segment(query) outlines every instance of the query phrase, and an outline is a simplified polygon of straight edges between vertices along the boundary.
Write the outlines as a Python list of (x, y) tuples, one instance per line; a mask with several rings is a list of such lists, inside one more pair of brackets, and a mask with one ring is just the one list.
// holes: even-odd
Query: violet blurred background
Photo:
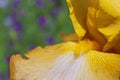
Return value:
[(0, 80), (9, 80), (9, 64), (10, 56), (17, 53), (23, 53), (23, 54), (29, 50), (30, 50), (37, 46), (41, 46), (43, 47), (47, 45), (57, 44), (58, 43), (62, 42), (62, 39), (60, 38), (60, 34), (64, 33), (66, 34), (75, 32), (73, 30), (72, 24), (69, 17), (69, 12), (67, 7), (66, 0), (0, 0)]

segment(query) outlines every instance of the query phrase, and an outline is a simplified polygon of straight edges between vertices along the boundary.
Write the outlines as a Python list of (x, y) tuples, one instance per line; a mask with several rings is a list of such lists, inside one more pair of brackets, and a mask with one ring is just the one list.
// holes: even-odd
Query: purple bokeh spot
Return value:
[(45, 42), (48, 44), (54, 44), (54, 38), (52, 37), (46, 37)]
[(12, 12), (10, 16), (14, 22), (15, 20), (16, 22), (17, 16), (17, 15), (14, 11), (13, 14)]
[(15, 22), (13, 26), (13, 29), (17, 32), (19, 33), (22, 32), (22, 24), (18, 22)]
[(12, 27), (17, 33), (21, 33), (23, 29), (23, 25), (18, 21), (17, 15), (14, 11), (13, 13), (11, 13), (9, 17), (6, 19), (5, 18), (4, 24), (8, 27)]
[(29, 46), (29, 50), (31, 50), (35, 48), (36, 46), (32, 44)]
[(8, 4), (8, 0), (0, 0), (0, 8), (6, 8)]
[(5, 80), (6, 78), (4, 77), (6, 77), (4, 73), (0, 73), (0, 79)]
[(16, 8), (19, 6), (20, 2), (20, 0), (13, 0), (13, 7)]
[(13, 21), (11, 17), (7, 17), (6, 19), (5, 17), (4, 23), (6, 27), (11, 27), (13, 25)]
[(7, 63), (11, 62), (10, 61), (10, 56), (12, 55), (7, 55), (6, 60)]
[(40, 16), (38, 19), (38, 23), (41, 25), (45, 25), (47, 22), (47, 18), (44, 16)]
[(8, 70), (7, 72), (1, 73), (0, 74), (0, 80), (8, 80), (6, 79), (10, 76), (10, 72)]
[(51, 11), (51, 15), (55, 17), (59, 14), (60, 10), (60, 8), (55, 8)]
[(37, 0), (36, 2), (36, 6), (41, 7), (43, 7), (45, 4), (43, 0)]

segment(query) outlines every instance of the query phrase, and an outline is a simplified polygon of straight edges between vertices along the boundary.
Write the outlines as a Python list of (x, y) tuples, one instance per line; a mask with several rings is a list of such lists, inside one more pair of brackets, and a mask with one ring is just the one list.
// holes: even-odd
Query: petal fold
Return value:
[(86, 32), (86, 21), (85, 23), (87, 15), (87, 10), (89, 3), (90, 0), (67, 0), (68, 5), (70, 13), (70, 15), (74, 28), (77, 35), (81, 38), (83, 38)]

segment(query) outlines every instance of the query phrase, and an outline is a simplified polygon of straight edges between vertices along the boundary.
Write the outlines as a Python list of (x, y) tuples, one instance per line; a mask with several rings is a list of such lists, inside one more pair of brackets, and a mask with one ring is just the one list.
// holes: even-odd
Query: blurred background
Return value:
[(65, 33), (65, 34), (74, 33), (71, 21), (70, 21), (68, 8), (66, 2), (66, 0), (0, 0), (0, 80), (9, 80), (9, 66), (10, 56), (14, 54), (19, 53), (23, 54), (29, 50), (30, 50), (37, 46), (41, 46), (43, 47), (47, 45), (57, 44), (61, 42), (62, 42), (62, 40), (60, 36), (60, 34)]

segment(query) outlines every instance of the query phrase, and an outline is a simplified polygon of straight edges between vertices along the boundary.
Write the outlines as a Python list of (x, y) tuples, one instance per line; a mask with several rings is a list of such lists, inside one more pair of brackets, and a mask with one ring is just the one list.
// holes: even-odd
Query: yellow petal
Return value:
[[(120, 42), (120, 9), (119, 11), (120, 7), (120, 4), (119, 6), (120, 2), (119, 0), (110, 0), (112, 1), (106, 0), (100, 0), (100, 6), (103, 11), (104, 12), (108, 15), (111, 16), (111, 20), (109, 17), (107, 20), (103, 20), (107, 22), (107, 21), (111, 21), (109, 24), (105, 25), (101, 25), (101, 27), (97, 29), (103, 34), (103, 35), (107, 40), (107, 42), (105, 46), (104, 47), (104, 51), (106, 51), (112, 48), (118, 47), (115, 45), (120, 45), (119, 40)], [(120, 48), (118, 48), (117, 51), (120, 50)], [(105, 18), (107, 17), (102, 16)]]
[(70, 16), (74, 27), (75, 31), (80, 38), (83, 38), (86, 32), (86, 24), (87, 10), (89, 3), (90, 0), (67, 0), (68, 5), (70, 12)]
[[(44, 74), (49, 67), (51, 66), (51, 62), (53, 62), (57, 55), (55, 55), (51, 56), (51, 55), (46, 53), (41, 47), (38, 47), (33, 50), (29, 52), (28, 52), (27, 56), (30, 58), (27, 60), (22, 58), (21, 55), (14, 55), (11, 57), (10, 64), (10, 73), (11, 71), (10, 75), (11, 73), (10, 78), (12, 80), (34, 80), (38, 75), (36, 75), (37, 73), (38, 72), (40, 76), (41, 75)], [(42, 72), (39, 72), (37, 71), (41, 71)]]
[(77, 34), (61, 34), (61, 36), (60, 34), (61, 38), (65, 41), (79, 41), (79, 38)]
[[(46, 73), (47, 75), (47, 71), (51, 69), (53, 66), (57, 64), (56, 61), (61, 55), (63, 55), (68, 52), (72, 51), (74, 48), (73, 49), (74, 43), (72, 42), (67, 42), (65, 43), (60, 44), (56, 45), (51, 46), (53, 47), (49, 46), (45, 47), (44, 49), (40, 47), (38, 47), (27, 53), (26, 56), (30, 58), (28, 59), (27, 60), (22, 58), (20, 54), (15, 55), (11, 56), (10, 63), (10, 80), (35, 80), (33, 79), (42, 80), (38, 78), (42, 78)], [(69, 55), (73, 55), (72, 53)]]
[[(119, 11), (120, 7), (120, 5), (119, 7), (120, 1), (118, 0), (110, 0), (112, 1), (106, 0), (85, 0), (87, 1), (81, 0), (68, 0), (68, 4), (69, 6), (71, 19), (74, 25), (75, 30), (77, 34), (78, 35), (83, 38), (84, 35), (85, 37), (85, 32), (88, 34), (86, 34), (88, 38), (95, 40), (101, 44), (103, 47), (104, 45), (103, 51), (107, 51), (112, 48), (115, 48), (116, 50), (115, 45), (118, 44), (120, 45), (119, 41), (120, 39), (120, 9)], [(120, 49), (120, 48), (117, 48), (117, 52)]]
[(92, 75), (91, 76), (93, 79), (90, 80), (119, 80), (120, 78), (120, 55), (118, 54), (111, 53), (107, 53), (96, 51), (91, 50), (91, 52), (90, 50), (87, 54), (87, 58), (89, 62), (87, 62), (91, 65), (89, 65), (90, 67), (90, 71), (92, 71)]
[[(106, 51), (110, 49), (115, 47), (115, 45), (119, 44), (120, 36), (120, 10), (119, 10), (120, 8), (119, 3), (120, 5), (120, 1), (118, 0), (110, 0), (112, 1), (106, 0), (97, 0), (95, 1), (93, 0), (93, 3), (92, 0), (88, 9), (88, 13), (87, 20), (88, 30), (92, 37), (94, 37), (96, 41), (97, 41), (101, 44), (104, 45), (103, 51)], [(119, 47), (118, 51), (120, 49)]]
[[(116, 22), (113, 23), (108, 26), (101, 28), (99, 28), (99, 31), (106, 37), (107, 41), (107, 43), (105, 45), (103, 50), (106, 51), (112, 48), (114, 48), (118, 46), (119, 44), (120, 46), (119, 40), (120, 42), (120, 21)], [(119, 47), (118, 51), (120, 49)]]
[(116, 18), (120, 17), (120, 11), (119, 8), (120, 10), (120, 6), (119, 3), (120, 5), (120, 0), (110, 0), (112, 1), (106, 0), (100, 0), (100, 5), (103, 10), (108, 14), (115, 18)]
[[(90, 3), (88, 9), (86, 22), (87, 24), (88, 33), (87, 31), (88, 34), (87, 35), (91, 36), (89, 37), (95, 40), (101, 44), (103, 47), (105, 45), (106, 41), (106, 39), (104, 37), (97, 29), (99, 26), (99, 22), (101, 22), (100, 25), (108, 23), (106, 21), (102, 21), (104, 20), (100, 18), (102, 17), (106, 17), (104, 16), (108, 17), (110, 17), (106, 15), (100, 11), (99, 6), (100, 3), (99, 0), (90, 0)], [(103, 14), (101, 15), (97, 14), (99, 13)], [(108, 21), (110, 21), (109, 19)]]
[[(97, 49), (96, 43), (88, 41), (82, 41), (78, 42), (66, 42), (64, 43), (51, 46), (48, 46), (44, 48), (38, 47), (34, 49), (26, 54), (29, 58), (28, 60), (22, 58), (19, 54), (15, 55), (12, 56), (10, 60), (10, 76), (11, 80), (81, 80), (118, 80), (120, 71), (120, 55), (116, 54), (112, 54), (95, 51), (93, 51), (93, 49)], [(80, 54), (76, 56), (76, 52)]]

